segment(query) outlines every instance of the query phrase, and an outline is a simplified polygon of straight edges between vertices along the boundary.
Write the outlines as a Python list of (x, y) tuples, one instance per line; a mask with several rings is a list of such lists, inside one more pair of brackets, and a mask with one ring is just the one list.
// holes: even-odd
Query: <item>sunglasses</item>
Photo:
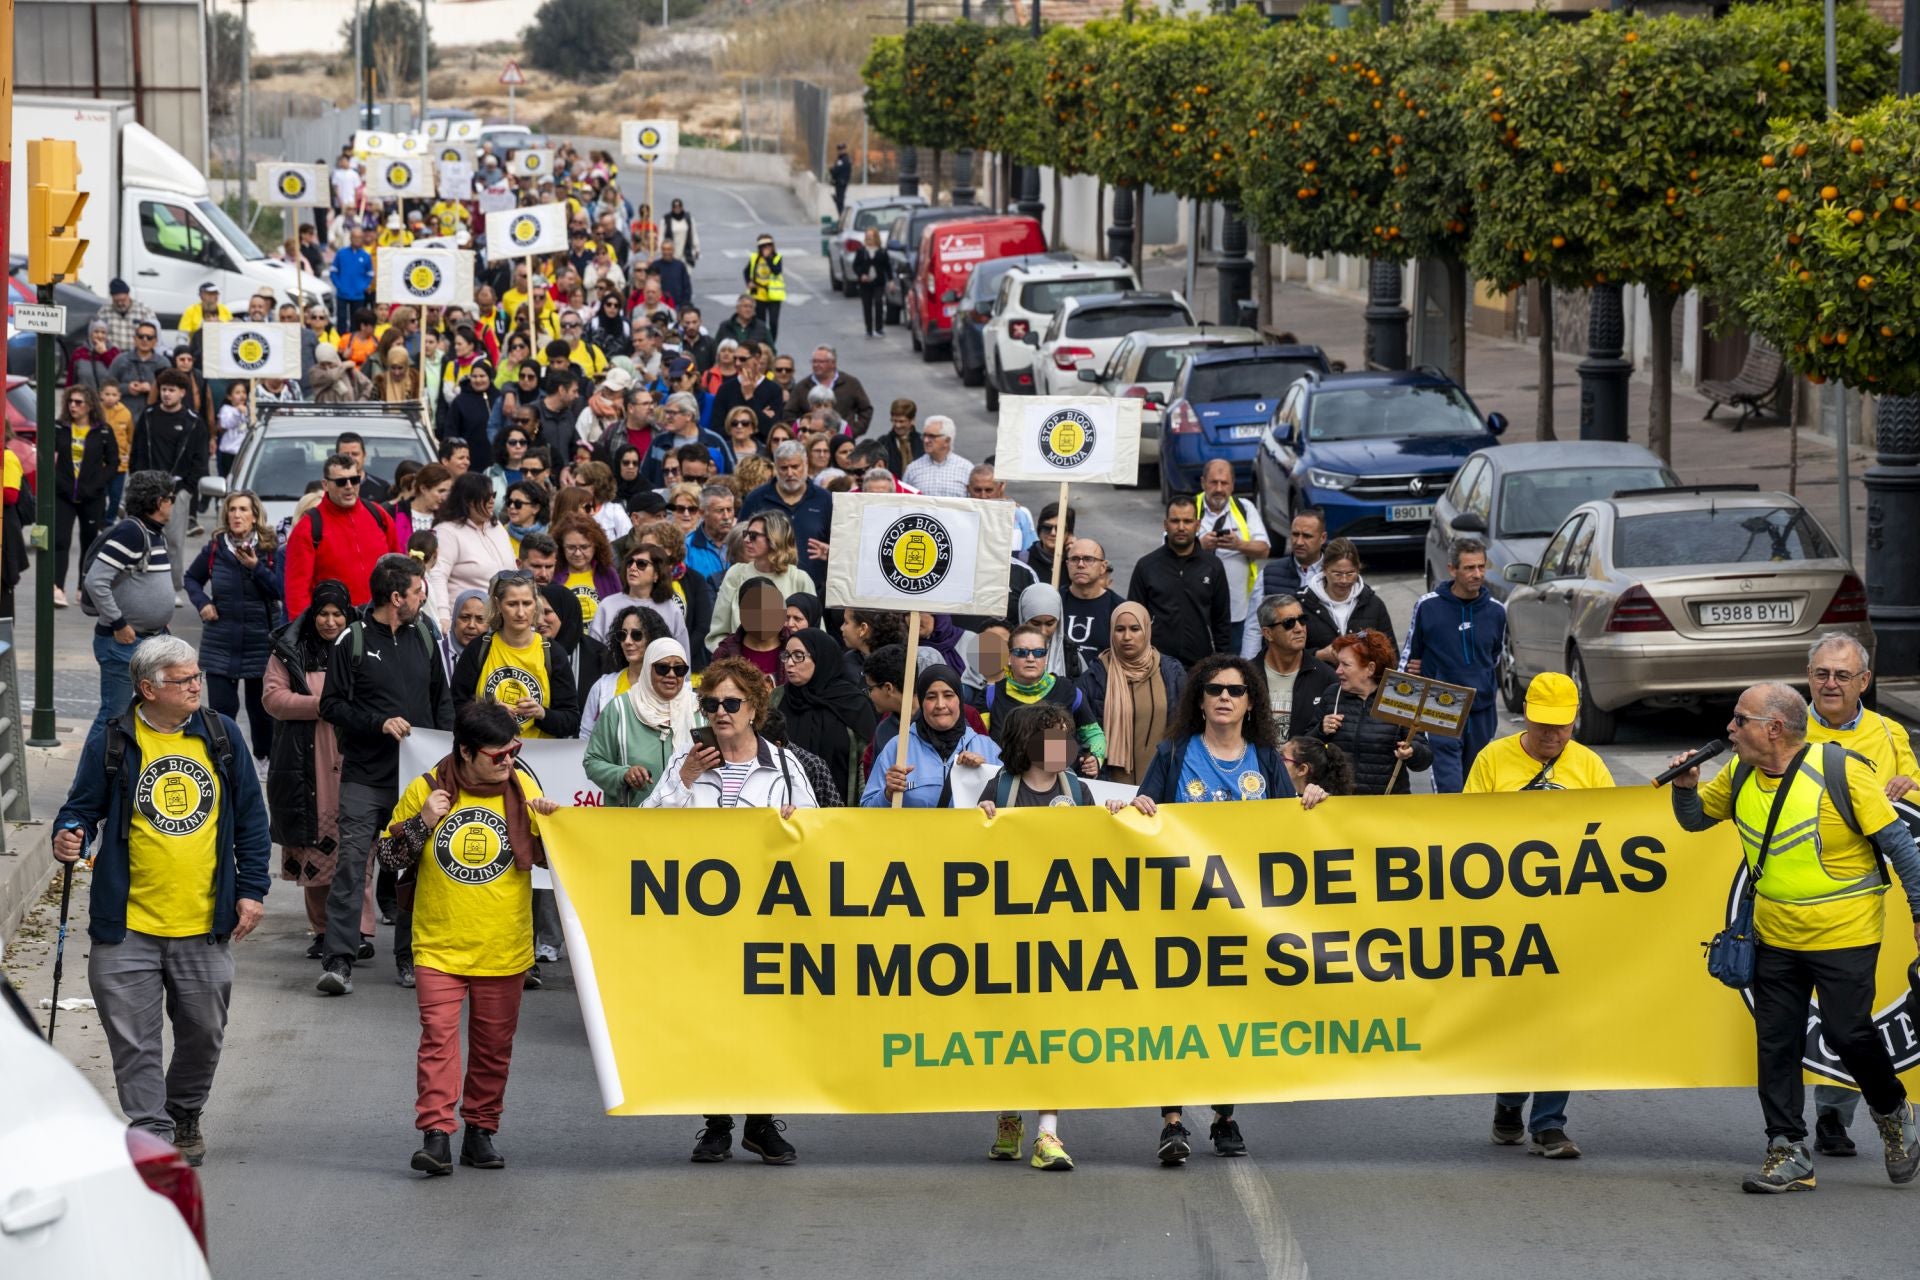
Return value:
[(505, 505), (510, 509), (537, 508), (538, 504), (534, 501), (516, 496), (508, 499)]
[(768, 537), (763, 531), (750, 529), (743, 532), (741, 536), (743, 542), (747, 541), (764, 540)]
[(1230, 685), (1221, 683), (1209, 683), (1203, 686), (1203, 693), (1209, 697), (1226, 697), (1236, 699), (1246, 697), (1248, 690), (1245, 684)]
[(721, 698), (710, 696), (700, 698), (699, 705), (702, 712), (709, 715), (721, 712), (731, 715), (737, 714), (744, 704), (744, 699), (737, 697)]
[[(646, 637), (645, 631), (637, 628), (627, 628), (619, 630), (618, 635), (621, 640), (639, 642), (645, 641)], [(657, 668), (661, 664), (655, 664)], [(664, 671), (659, 674), (666, 674)]]
[[(662, 661), (652, 664), (652, 670), (655, 675), (664, 678), (686, 678), (690, 673), (690, 667), (684, 663), (668, 661)], [(735, 705), (733, 709), (737, 709), (738, 699), (727, 700)]]
[(1749, 723), (1757, 722), (1766, 723), (1779, 721), (1779, 717), (1767, 716), (1756, 716), (1735, 712), (1731, 718), (1735, 726), (1743, 728)]
[(523, 744), (516, 739), (505, 747), (497, 750), (482, 748), (478, 750), (478, 754), (487, 758), (495, 764), (513, 760), (521, 752)]
[(358, 487), (363, 482), (363, 477), (359, 475), (346, 475), (348, 476), (329, 477), (327, 483), (343, 487)]
[(1015, 658), (1041, 659), (1048, 657), (1048, 651), (1045, 647), (1037, 648), (1013, 647), (1009, 649), (1009, 655)]
[(523, 469), (523, 475), (532, 479), (538, 479), (548, 473), (546, 467), (527, 467)]
[(1295, 629), (1305, 625), (1304, 615), (1295, 615), (1288, 617), (1276, 619), (1270, 626), (1280, 627), (1289, 630)]
[(690, 514), (697, 514), (700, 509), (697, 504), (675, 503), (669, 509), (675, 513)]

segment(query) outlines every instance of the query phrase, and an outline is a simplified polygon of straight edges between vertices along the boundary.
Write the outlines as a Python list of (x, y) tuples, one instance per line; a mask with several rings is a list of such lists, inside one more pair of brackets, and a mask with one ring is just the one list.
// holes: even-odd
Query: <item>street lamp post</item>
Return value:
[(1117, 185), (1112, 188), (1112, 222), (1106, 230), (1106, 241), (1107, 257), (1116, 261), (1131, 262), (1134, 227), (1134, 192), (1132, 187)]
[[(1374, 257), (1370, 262), (1368, 304), (1363, 313), (1365, 324), (1365, 361), (1368, 367), (1380, 369), (1405, 369), (1408, 365), (1410, 312), (1402, 305), (1403, 271), (1400, 262)], [(1395, 22), (1395, 0), (1380, 0), (1380, 20), (1383, 26)]]
[[(1040, 219), (1045, 211), (1040, 196), (1040, 165), (1017, 166), (1015, 180), (1018, 192), (1014, 207), (1016, 212), (1022, 215)], [(1037, 42), (1042, 36), (1042, 0), (1030, 0), (1029, 16), (1031, 37)]]
[[(951, 186), (953, 204), (957, 205), (972, 204), (976, 198), (976, 192), (973, 182), (974, 151), (970, 148), (963, 148), (955, 152), (953, 181)], [(962, 0), (961, 17), (963, 21), (971, 21), (972, 0)]]
[(1252, 259), (1248, 254), (1248, 239), (1246, 226), (1236, 205), (1230, 203), (1222, 206), (1222, 226), (1220, 254), (1216, 261), (1218, 304), (1218, 322), (1224, 325), (1239, 324), (1240, 303), (1251, 298)]
[[(898, 182), (898, 194), (905, 196), (917, 196), (919, 187), (917, 160), (917, 148), (910, 144), (901, 146)], [(910, 31), (915, 23), (915, 0), (906, 0), (906, 28)]]
[(1622, 287), (1616, 283), (1601, 283), (1591, 288), (1588, 333), (1588, 355), (1577, 368), (1580, 384), (1580, 439), (1585, 440), (1627, 441), (1627, 386), (1632, 370), (1631, 362), (1623, 357), (1625, 332)]

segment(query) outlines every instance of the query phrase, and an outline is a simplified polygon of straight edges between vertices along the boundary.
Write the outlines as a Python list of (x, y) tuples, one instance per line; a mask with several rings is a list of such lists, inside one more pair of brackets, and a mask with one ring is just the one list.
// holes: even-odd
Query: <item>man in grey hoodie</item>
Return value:
[(125, 492), (126, 518), (111, 529), (92, 562), (82, 566), (82, 588), (91, 611), (98, 615), (92, 644), (100, 669), (100, 702), (95, 723), (104, 723), (125, 712), (135, 692), (129, 672), (130, 657), (143, 639), (168, 632), (175, 609), (170, 550), (165, 534), (177, 490), (174, 477), (167, 471), (143, 470), (129, 474)]

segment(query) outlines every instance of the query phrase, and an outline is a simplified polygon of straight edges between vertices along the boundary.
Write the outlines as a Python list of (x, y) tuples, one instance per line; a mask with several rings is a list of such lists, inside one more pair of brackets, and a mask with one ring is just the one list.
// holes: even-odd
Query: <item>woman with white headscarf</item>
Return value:
[(1082, 673), (1082, 665), (1076, 647), (1065, 644), (1065, 636), (1060, 626), (1064, 611), (1064, 604), (1059, 590), (1044, 583), (1036, 583), (1020, 592), (1017, 622), (1037, 626), (1046, 638), (1049, 653), (1047, 672), (1064, 680), (1078, 680)]
[(669, 760), (689, 746), (698, 708), (690, 684), (691, 664), (683, 646), (671, 637), (654, 638), (635, 659), (633, 655), (644, 632), (640, 616), (645, 610), (636, 606), (624, 611), (612, 630), (629, 656), (627, 668), (606, 678), (615, 682), (617, 692), (604, 705), (588, 739), (584, 760), (585, 772), (602, 791), (609, 806), (638, 808), (655, 787)]

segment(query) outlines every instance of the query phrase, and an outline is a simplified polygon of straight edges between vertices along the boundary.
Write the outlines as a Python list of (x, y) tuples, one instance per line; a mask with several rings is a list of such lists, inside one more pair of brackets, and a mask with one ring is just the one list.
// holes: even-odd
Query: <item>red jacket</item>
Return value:
[[(354, 605), (364, 605), (371, 599), (370, 574), (380, 556), (401, 550), (393, 520), (388, 513), (363, 500), (350, 508), (341, 508), (328, 497), (294, 523), (288, 535), (285, 553), (285, 593), (288, 616), (295, 619), (308, 608), (314, 585), (330, 578), (343, 582)], [(320, 516), (320, 541), (316, 548), (312, 527), (312, 516)]]

